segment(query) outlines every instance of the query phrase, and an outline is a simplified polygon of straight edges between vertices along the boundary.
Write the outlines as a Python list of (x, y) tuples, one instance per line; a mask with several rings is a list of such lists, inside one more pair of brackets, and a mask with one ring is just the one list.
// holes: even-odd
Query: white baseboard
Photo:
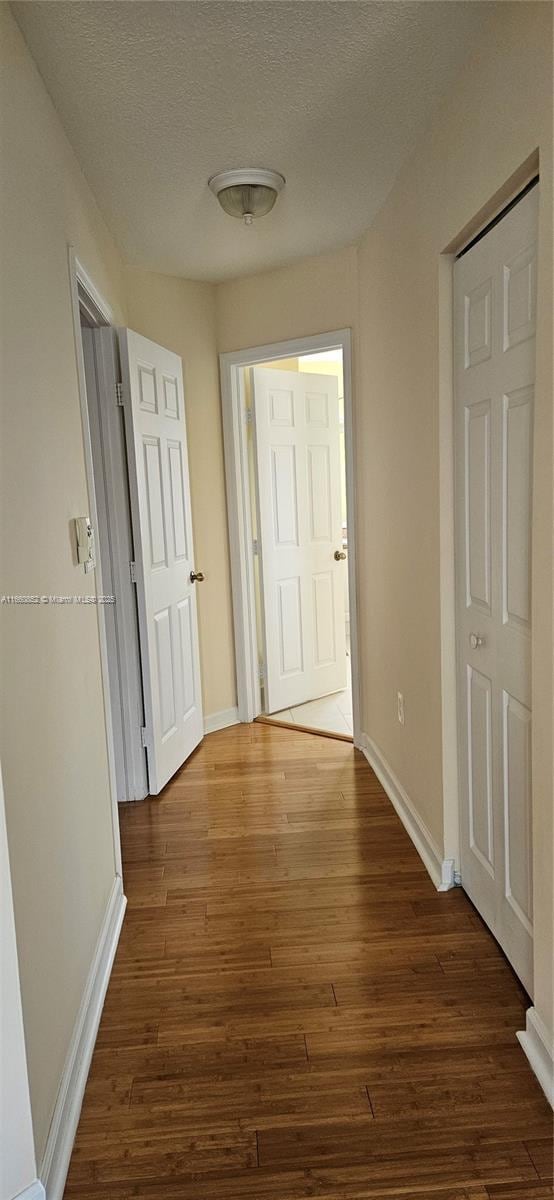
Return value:
[(517, 1036), (531, 1067), (541, 1086), (550, 1104), (554, 1109), (554, 1047), (553, 1040), (534, 1006), (526, 1011), (526, 1031), (518, 1031)]
[(123, 894), (121, 877), (116, 875), (106, 910), (67, 1055), (45, 1149), (39, 1172), (47, 1200), (62, 1200), (66, 1177), (80, 1114), (84, 1092), (106, 992), (126, 907), (126, 899)]
[(234, 725), (240, 722), (238, 707), (234, 707), (229, 709), (219, 711), (204, 717), (204, 730), (205, 734), (211, 733)]
[(377, 747), (367, 734), (361, 733), (359, 740), (359, 746), (382, 785), (422, 860), (437, 890), (446, 892), (456, 885), (454, 865), (453, 859), (443, 860), (441, 852), (434, 839), (401, 784)]
[(42, 1182), (37, 1179), (14, 1198), (14, 1200), (45, 1200), (46, 1194)]

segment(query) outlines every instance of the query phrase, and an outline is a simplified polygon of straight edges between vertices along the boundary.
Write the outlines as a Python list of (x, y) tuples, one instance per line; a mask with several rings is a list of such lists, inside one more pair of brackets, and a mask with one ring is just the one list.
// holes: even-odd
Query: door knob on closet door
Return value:
[(335, 550), (334, 555), (334, 559), (337, 561), (345, 560), (347, 556), (345, 552), (339, 550)]
[(190, 579), (191, 583), (199, 582), (203, 582), (205, 578), (204, 574), (200, 571), (196, 572), (194, 570), (190, 572)]
[(470, 633), (469, 638), (470, 645), (473, 650), (477, 649), (483, 645), (485, 641), (484, 637), (478, 634)]

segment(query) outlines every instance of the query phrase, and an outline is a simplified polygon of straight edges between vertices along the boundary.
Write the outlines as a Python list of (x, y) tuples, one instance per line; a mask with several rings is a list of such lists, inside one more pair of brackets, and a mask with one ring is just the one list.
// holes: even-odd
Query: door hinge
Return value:
[(265, 679), (265, 663), (259, 663), (258, 669), (258, 673), (259, 683), (263, 683)]
[(253, 424), (253, 410), (251, 407), (245, 409), (245, 420), (247, 425)]
[(146, 748), (148, 744), (147, 731), (146, 727), (141, 727), (141, 743), (143, 748)]
[(253, 539), (253, 554), (257, 556), (258, 554), (259, 556), (259, 543), (258, 539)]
[(124, 403), (123, 396), (123, 387), (122, 382), (118, 381), (115, 385), (116, 401), (117, 405), (122, 407)]
[(130, 576), (131, 582), (136, 584), (137, 582), (136, 562), (131, 560), (129, 564), (130, 572)]

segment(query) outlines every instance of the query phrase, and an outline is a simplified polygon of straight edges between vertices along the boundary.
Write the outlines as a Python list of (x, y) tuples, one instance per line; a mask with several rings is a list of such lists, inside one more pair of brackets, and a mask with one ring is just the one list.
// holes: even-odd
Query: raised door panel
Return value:
[(492, 351), (492, 280), (488, 278), (470, 291), (464, 298), (464, 362), (466, 369), (476, 366), (490, 358)]
[(504, 692), (503, 697), (503, 799), (505, 854), (505, 894), (508, 902), (518, 918), (528, 931), (532, 933), (532, 866), (531, 843), (531, 712), (515, 698)]
[(290, 547), (299, 545), (299, 525), (296, 446), (287, 444), (272, 446), (271, 451), (272, 469), (271, 473), (274, 528), (274, 542), (276, 547)]
[(469, 847), (490, 875), (494, 876), (495, 867), (494, 858), (492, 752), (492, 689), (490, 679), (468, 666), (467, 675), (467, 730), (468, 744), (467, 749), (469, 796)]
[(536, 244), (534, 243), (513, 257), (504, 267), (503, 274), (503, 341), (505, 351), (520, 343), (534, 337), (536, 330)]
[(329, 428), (329, 398), (327, 392), (316, 392), (310, 391), (306, 393), (305, 400), (306, 425), (324, 429)]
[(491, 606), (491, 508), (490, 499), (491, 477), (491, 406), (488, 400), (465, 407), (465, 546), (466, 606), (475, 605), (489, 613)]
[(178, 381), (176, 377), (163, 374), (162, 377), (163, 383), (164, 411), (165, 415), (174, 419), (179, 419), (182, 415), (180, 410)]
[(308, 522), (309, 534), (312, 542), (331, 542), (333, 536), (330, 450), (328, 444), (307, 446), (308, 479)]
[(167, 545), (165, 512), (163, 492), (161, 450), (160, 438), (147, 436), (143, 438), (144, 462), (144, 475), (149, 535), (150, 565), (153, 570), (159, 569), (167, 565)]
[(181, 662), (183, 685), (183, 712), (181, 716), (185, 717), (194, 709), (196, 701), (195, 686), (194, 651), (194, 616), (192, 606), (192, 598), (187, 595), (177, 606), (179, 637), (179, 646)]
[(176, 710), (174, 668), (174, 654), (170, 612), (167, 608), (155, 614), (154, 618), (157, 677), (159, 705), (159, 721), (160, 733), (162, 742), (175, 732), (176, 726)]
[(177, 441), (168, 441), (167, 445), (171, 508), (171, 525), (173, 537), (173, 552), (175, 561), (186, 561), (189, 557), (187, 542), (187, 525), (186, 502), (182, 444)]
[(329, 666), (335, 663), (337, 656), (335, 630), (336, 626), (335, 612), (334, 580), (332, 571), (316, 573), (313, 578), (313, 622), (314, 664), (316, 668)]
[(503, 429), (502, 440), (503, 464), (502, 551), (503, 619), (505, 624), (514, 624), (521, 629), (530, 629), (532, 480), (533, 400), (533, 388), (523, 388), (503, 396)]
[(281, 678), (288, 677), (302, 672), (304, 667), (303, 646), (301, 582), (299, 576), (278, 581), (277, 590), (278, 637), (280, 672)]
[(269, 422), (271, 426), (285, 428), (291, 428), (295, 426), (294, 413), (294, 394), (292, 389), (271, 389), (269, 393)]
[(139, 406), (142, 411), (155, 414), (158, 412), (158, 398), (155, 368), (151, 364), (143, 363), (139, 363), (137, 369), (139, 389)]

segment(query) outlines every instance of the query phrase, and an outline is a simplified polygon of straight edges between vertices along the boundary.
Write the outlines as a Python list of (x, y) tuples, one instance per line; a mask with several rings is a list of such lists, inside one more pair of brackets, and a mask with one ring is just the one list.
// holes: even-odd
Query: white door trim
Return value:
[(455, 523), (454, 434), (454, 357), (453, 286), (454, 254), (444, 253), (439, 260), (439, 483), (440, 595), (442, 767), (443, 793), (443, 858), (453, 864), (452, 879), (459, 880), (460, 862), (460, 811), (458, 757), (458, 700), (457, 693)]
[[(69, 246), (68, 253), (71, 297), (79, 396), (81, 415), (86, 478), (89, 501), (89, 514), (94, 529), (98, 528), (91, 439), (81, 332), (79, 302), (79, 285), (84, 290), (107, 324), (115, 323), (114, 313), (104, 300), (76, 255), (74, 247)], [(122, 865), (116, 782), (115, 753), (111, 708), (106, 624), (103, 605), (96, 605), (97, 609), (105, 722), (111, 800), (113, 848), (116, 875), (122, 878)], [(95, 572), (97, 595), (103, 595), (103, 589), (100, 563), (98, 559)]]
[(251, 502), (248, 466), (245, 406), (241, 373), (244, 367), (339, 348), (343, 353), (347, 521), (349, 547), (348, 564), (354, 744), (359, 745), (360, 727), (359, 655), (357, 614), (356, 493), (355, 445), (352, 388), (352, 337), (350, 328), (219, 354), (220, 367), (233, 605), (239, 719), (243, 722), (253, 721), (261, 712), (257, 641), (251, 518)]

